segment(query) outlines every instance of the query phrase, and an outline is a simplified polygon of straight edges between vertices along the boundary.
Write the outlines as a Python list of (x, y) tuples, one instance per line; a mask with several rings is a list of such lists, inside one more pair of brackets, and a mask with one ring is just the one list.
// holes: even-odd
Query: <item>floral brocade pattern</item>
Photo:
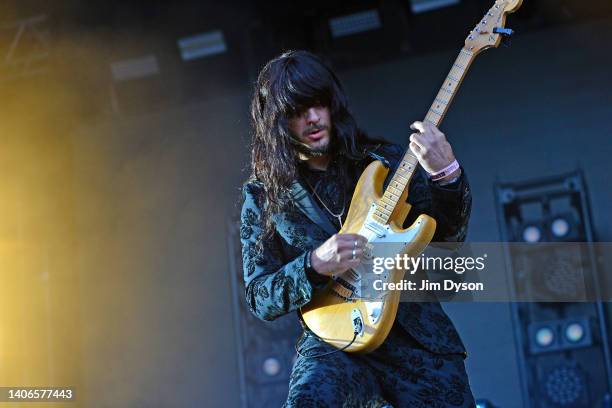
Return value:
[[(456, 354), (434, 354), (423, 348), (400, 327), (396, 324), (381, 347), (372, 353), (364, 355), (354, 355), (339, 353), (319, 358), (298, 357), (294, 365), (290, 383), (289, 393), (285, 408), (334, 408), (391, 407), (442, 408), (459, 407), (466, 408), (475, 406), (465, 371), (463, 357)], [(298, 343), (298, 351), (307, 356), (333, 351), (332, 347), (308, 334)]]
[[(393, 331), (380, 348), (364, 357), (339, 352), (323, 358), (297, 358), (291, 375), (290, 390), (287, 407), (380, 407), (390, 404), (395, 407), (472, 407), (473, 403), (463, 364), (465, 349), (457, 332), (438, 302), (426, 303), (400, 303)], [(262, 233), (260, 199), (263, 187), (257, 182), (251, 181), (244, 184), (240, 231), (247, 305), (253, 314), (262, 320), (272, 320), (282, 315), (296, 311), (310, 301), (313, 291), (319, 284), (309, 280), (305, 270), (305, 254), (323, 243), (331, 234), (328, 228), (316, 222), (317, 216), (296, 205), (289, 205), (283, 213), (274, 215), (275, 232), (273, 237), (262, 245), (262, 251), (258, 250), (257, 240)], [(464, 173), (457, 183), (442, 187), (432, 183), (421, 169), (414, 174), (409, 187), (408, 201), (413, 207), (404, 225), (410, 225), (419, 214), (427, 214), (438, 220), (434, 241), (445, 242), (461, 242), (465, 240), (471, 205), (471, 197), (468, 180)], [(312, 336), (306, 336), (299, 346), (306, 354), (324, 352), (332, 347)], [(403, 149), (395, 145), (383, 145), (376, 153), (386, 157), (393, 170), (403, 155)], [(353, 171), (363, 168), (367, 163), (355, 163)]]

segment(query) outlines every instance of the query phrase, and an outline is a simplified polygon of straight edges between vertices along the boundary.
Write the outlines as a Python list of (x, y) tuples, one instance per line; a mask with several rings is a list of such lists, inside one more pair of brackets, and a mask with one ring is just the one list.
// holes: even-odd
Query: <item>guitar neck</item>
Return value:
[[(423, 121), (439, 127), (471, 64), (475, 58), (475, 54), (463, 48), (462, 48), (444, 82), (426, 115)], [(408, 148), (382, 197), (378, 202), (374, 215), (375, 220), (386, 225), (402, 193), (407, 186), (415, 171), (418, 165), (418, 159)]]
[(444, 82), (426, 115), (424, 121), (439, 127), (444, 117), (468, 70), (475, 57), (474, 54), (464, 48), (462, 48)]

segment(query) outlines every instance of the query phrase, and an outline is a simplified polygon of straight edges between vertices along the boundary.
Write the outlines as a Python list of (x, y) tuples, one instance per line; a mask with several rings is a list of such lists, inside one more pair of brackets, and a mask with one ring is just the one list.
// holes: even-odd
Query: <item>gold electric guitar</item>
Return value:
[[(325, 287), (314, 292), (312, 300), (300, 310), (303, 321), (318, 337), (337, 348), (350, 352), (368, 353), (376, 349), (386, 338), (395, 320), (400, 298), (400, 291), (387, 291), (374, 298), (361, 296), (360, 286), (373, 272), (373, 259), (379, 257), (394, 257), (398, 254), (406, 254), (413, 258), (422, 253), (430, 242), (435, 232), (436, 220), (422, 213), (408, 229), (401, 228), (411, 208), (406, 202), (408, 194), (408, 185), (418, 165), (418, 160), (408, 149), (383, 193), (383, 186), (389, 171), (380, 161), (373, 162), (364, 171), (357, 183), (346, 219), (339, 233), (354, 233), (362, 235), (368, 239), (370, 252), (363, 263), (358, 267), (335, 277)], [(472, 62), (478, 54), (486, 49), (499, 46), (503, 36), (511, 36), (512, 30), (504, 28), (506, 15), (515, 11), (521, 6), (523, 0), (498, 0), (470, 33), (426, 116), (424, 121), (439, 126)], [(405, 271), (395, 269), (376, 277), (384, 282), (399, 282), (403, 279)]]

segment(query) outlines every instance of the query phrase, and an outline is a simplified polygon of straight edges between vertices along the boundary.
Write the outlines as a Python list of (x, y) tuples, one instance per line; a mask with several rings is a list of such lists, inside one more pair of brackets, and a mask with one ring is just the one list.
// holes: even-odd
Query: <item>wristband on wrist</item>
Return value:
[(312, 254), (312, 250), (308, 250), (305, 255), (305, 260), (304, 267), (306, 272), (315, 273), (317, 273), (316, 272), (312, 266), (311, 259)]
[(432, 181), (438, 181), (443, 179), (455, 171), (460, 167), (458, 162), (455, 160), (446, 167), (434, 173), (430, 173), (430, 176)]
[(308, 250), (305, 254), (304, 264), (305, 272), (306, 276), (310, 283), (316, 286), (322, 285), (327, 283), (328, 279), (325, 275), (319, 274), (312, 266), (311, 257), (314, 250)]

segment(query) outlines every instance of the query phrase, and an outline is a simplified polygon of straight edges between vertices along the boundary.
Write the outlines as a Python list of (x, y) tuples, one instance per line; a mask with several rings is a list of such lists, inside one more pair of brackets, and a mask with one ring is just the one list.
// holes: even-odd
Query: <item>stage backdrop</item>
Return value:
[[(100, 123), (88, 124), (73, 134), (75, 234), (80, 242), (75, 258), (81, 281), (80, 303), (83, 334), (80, 349), (86, 407), (123, 406), (238, 406), (237, 369), (225, 232), (225, 220), (235, 212), (248, 155), (248, 106), (250, 91), (245, 85), (244, 91), (218, 100), (174, 110), (135, 116), (115, 115)], [(612, 103), (610, 99), (612, 55), (612, 20), (516, 36), (511, 48), (492, 51), (477, 59), (443, 127), (470, 179), (474, 197), (469, 239), (473, 241), (499, 240), (493, 193), (493, 182), (554, 174), (574, 169), (579, 161), (584, 170), (590, 190), (594, 223), (600, 240), (612, 240), (612, 224), (607, 206), (612, 200), (607, 174), (611, 174)], [(422, 118), (455, 56), (455, 50), (340, 73), (359, 123), (372, 134), (404, 143), (409, 134), (408, 123)], [(521, 407), (521, 403), (508, 305), (446, 305), (463, 337), (470, 353), (467, 364), (475, 396), (486, 397), (503, 407)]]

